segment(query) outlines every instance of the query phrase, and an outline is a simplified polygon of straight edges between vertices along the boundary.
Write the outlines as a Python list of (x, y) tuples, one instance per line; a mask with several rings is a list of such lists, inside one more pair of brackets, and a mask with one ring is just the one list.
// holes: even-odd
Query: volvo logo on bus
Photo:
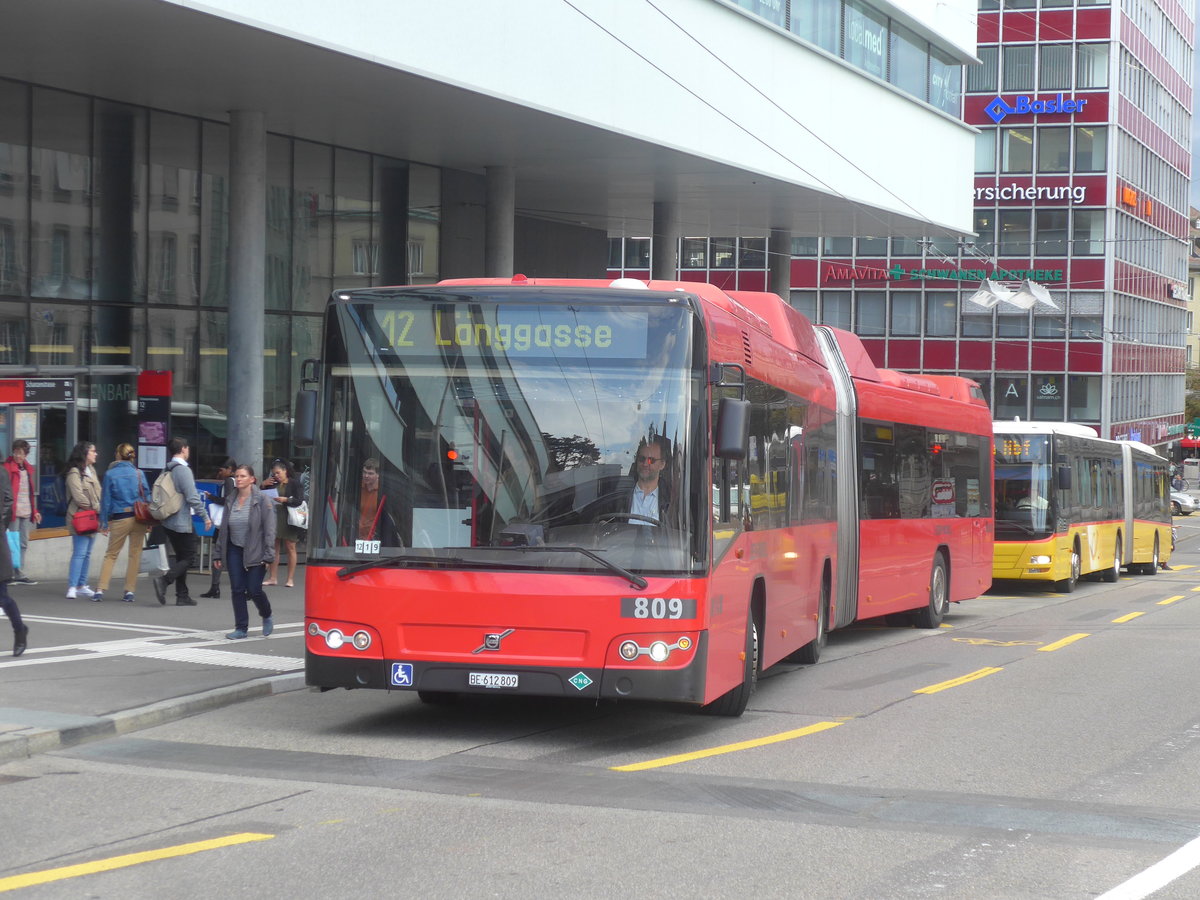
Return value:
[(1063, 93), (1059, 93), (1053, 100), (1035, 100), (1026, 95), (1018, 96), (1012, 106), (1000, 96), (996, 96), (983, 110), (997, 125), (1009, 114), (1070, 114), (1082, 111), (1088, 99), (1066, 99)]
[(510, 628), (500, 633), (486, 633), (484, 637), (484, 642), (471, 653), (476, 654), (485, 651), (499, 651), (501, 648), (501, 642), (504, 638), (513, 633), (514, 629)]

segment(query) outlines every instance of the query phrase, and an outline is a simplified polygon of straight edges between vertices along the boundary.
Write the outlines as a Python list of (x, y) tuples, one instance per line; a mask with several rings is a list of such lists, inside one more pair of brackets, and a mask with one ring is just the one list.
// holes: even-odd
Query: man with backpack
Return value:
[(176, 606), (196, 606), (196, 600), (190, 597), (186, 582), (187, 571), (195, 564), (198, 550), (198, 540), (192, 525), (192, 512), (202, 517), (206, 530), (211, 526), (204, 504), (195, 486), (195, 480), (188, 464), (190, 449), (186, 438), (174, 437), (169, 441), (168, 450), (173, 456), (152, 488), (151, 513), (161, 521), (175, 558), (168, 571), (152, 580), (158, 602), (165, 605), (168, 585), (175, 583)]

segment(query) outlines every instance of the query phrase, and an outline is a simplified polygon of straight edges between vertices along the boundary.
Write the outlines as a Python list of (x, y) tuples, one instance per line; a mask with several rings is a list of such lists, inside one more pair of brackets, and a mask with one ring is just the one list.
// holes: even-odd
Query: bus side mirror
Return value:
[(317, 392), (313, 390), (301, 390), (296, 393), (293, 440), (297, 447), (310, 447), (314, 444), (316, 421), (317, 399)]
[(1060, 490), (1070, 490), (1072, 485), (1071, 469), (1066, 467), (1062, 467), (1057, 470), (1057, 485)]
[(725, 397), (720, 399), (715, 434), (715, 448), (718, 459), (745, 459), (748, 440), (750, 401)]

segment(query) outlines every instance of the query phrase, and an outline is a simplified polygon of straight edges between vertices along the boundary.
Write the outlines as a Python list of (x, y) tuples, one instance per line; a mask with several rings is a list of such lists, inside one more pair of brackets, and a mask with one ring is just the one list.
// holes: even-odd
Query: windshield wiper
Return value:
[(491, 547), (487, 549), (515, 552), (576, 552), (586, 556), (600, 565), (607, 570), (626, 579), (637, 588), (642, 589), (648, 586), (648, 580), (628, 570), (590, 550), (576, 545), (558, 545), (556, 546), (527, 546)]
[[(481, 565), (481, 560), (469, 561), (460, 557), (436, 557), (423, 555), (401, 554), (350, 564), (338, 570), (336, 574), (340, 579), (346, 579), (359, 572), (375, 568), (406, 567), (414, 563), (441, 565), (449, 564), (460, 565)], [(610, 572), (625, 578), (633, 585), (639, 588), (644, 588), (648, 586), (647, 580), (604, 558), (595, 552), (579, 546), (527, 546), (472, 548), (490, 551), (541, 552), (577, 552), (588, 557)]]
[(455, 557), (439, 557), (406, 554), (396, 555), (350, 564), (338, 570), (336, 574), (340, 579), (345, 579), (359, 572), (375, 568), (404, 567), (414, 562), (437, 564), (465, 564), (466, 560)]

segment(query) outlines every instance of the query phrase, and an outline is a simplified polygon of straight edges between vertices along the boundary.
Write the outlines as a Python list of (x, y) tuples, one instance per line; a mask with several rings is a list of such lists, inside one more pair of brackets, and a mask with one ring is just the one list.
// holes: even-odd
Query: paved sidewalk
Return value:
[(252, 604), (250, 638), (231, 642), (223, 636), (234, 628), (227, 578), (223, 579), (221, 599), (202, 599), (198, 595), (209, 588), (209, 575), (190, 574), (188, 582), (196, 607), (176, 607), (171, 588), (165, 606), (159, 605), (147, 575), (139, 578), (135, 604), (121, 602), (121, 583), (114, 581), (103, 603), (65, 599), (66, 581), (44, 581), (32, 586), (13, 584), (8, 587), (30, 629), (28, 650), (20, 658), (12, 658), (12, 628), (0, 614), (0, 762), (104, 736), (129, 732), (253, 697), (303, 688), (303, 596), (304, 566), (300, 566), (295, 588), (267, 587), (275, 624), (275, 634), (265, 639)]

